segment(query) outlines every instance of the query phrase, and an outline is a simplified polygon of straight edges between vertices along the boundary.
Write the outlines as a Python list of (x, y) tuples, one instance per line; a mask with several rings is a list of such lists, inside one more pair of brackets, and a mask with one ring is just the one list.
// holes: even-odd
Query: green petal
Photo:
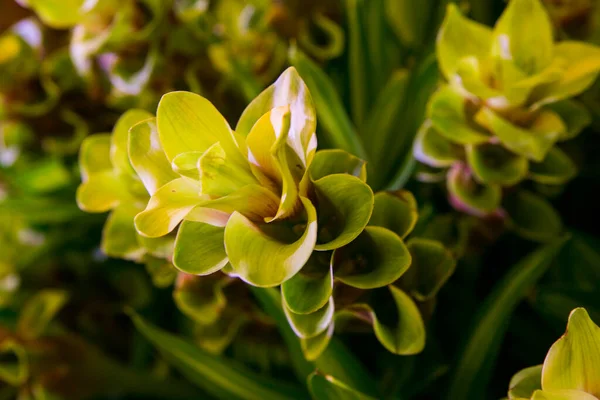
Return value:
[(408, 242), (407, 246), (410, 252), (412, 259), (411, 265), (407, 272), (402, 276), (400, 282), (402, 287), (407, 288), (411, 295), (419, 301), (425, 301), (433, 298), (453, 273), (456, 266), (456, 260), (452, 253), (447, 249), (440, 242), (433, 240), (418, 238), (413, 238)]
[(219, 142), (229, 157), (239, 162), (242, 156), (230, 127), (225, 119), (213, 105), (206, 99), (196, 94), (188, 92), (172, 92), (163, 96), (158, 106), (157, 115), (157, 122), (160, 140), (168, 160), (172, 162), (177, 155), (192, 151), (204, 152), (215, 143)]
[(483, 185), (477, 182), (473, 178), (472, 173), (465, 165), (456, 163), (450, 170), (447, 177), (447, 187), (450, 197), (451, 202), (455, 208), (473, 215), (480, 216), (484, 216), (497, 210), (500, 205), (502, 194), (500, 187), (496, 185)]
[(331, 296), (328, 302), (323, 307), (312, 313), (308, 314), (297, 314), (290, 311), (284, 301), (283, 304), (283, 309), (290, 325), (298, 337), (306, 339), (314, 337), (325, 331), (332, 322), (334, 314), (334, 302)]
[(226, 151), (221, 143), (215, 143), (203, 153), (198, 162), (198, 166), (202, 190), (203, 194), (220, 197), (228, 195), (245, 186), (259, 183), (251, 172), (249, 165), (245, 162), (240, 164), (235, 161), (235, 157), (231, 157)]
[(416, 200), (411, 192), (404, 190), (399, 190), (394, 192), (379, 192), (375, 194), (373, 213), (369, 222), (369, 225), (387, 228), (402, 238), (404, 238), (412, 231), (418, 220), (418, 208)]
[(425, 327), (420, 313), (412, 298), (398, 288), (390, 285), (385, 289), (381, 289), (375, 292), (368, 304), (353, 305), (353, 309), (366, 311), (370, 314), (375, 334), (380, 343), (391, 353), (401, 355), (411, 355), (420, 353), (425, 345)]
[(334, 321), (332, 320), (328, 328), (319, 334), (313, 337), (304, 339), (305, 338), (300, 339), (301, 348), (304, 356), (308, 361), (313, 361), (317, 360), (326, 349), (330, 342), (334, 332)]
[(92, 174), (108, 170), (112, 170), (112, 166), (109, 156), (110, 158), (111, 134), (95, 134), (87, 137), (83, 140), (79, 154), (79, 165), (81, 170), (82, 180), (86, 181), (89, 177)]
[(317, 233), (316, 210), (307, 198), (300, 197), (306, 211), (307, 220), (305, 229), (301, 237), (292, 243), (284, 243), (268, 235), (252, 222), (237, 211), (230, 217), (225, 230), (225, 247), (232, 266), (236, 273), (245, 281), (253, 285), (263, 287), (277, 286), (294, 276), (306, 263), (314, 249)]
[(19, 386), (24, 384), (27, 380), (29, 376), (29, 364), (26, 349), (20, 344), (10, 338), (4, 338), (0, 344), (0, 356), (2, 357), (2, 361), (0, 361), (0, 381), (10, 385)]
[(366, 395), (352, 388), (343, 382), (330, 375), (322, 375), (317, 372), (315, 372), (308, 377), (308, 385), (312, 398), (316, 400), (374, 400), (374, 398)]
[(449, 167), (455, 162), (462, 159), (464, 151), (462, 147), (450, 141), (436, 131), (429, 120), (423, 124), (418, 132), (414, 142), (413, 151), (415, 159), (429, 166), (438, 168)]
[(136, 173), (143, 183), (150, 195), (152, 195), (163, 185), (178, 177), (173, 171), (161, 147), (155, 119), (139, 122), (129, 130), (128, 149), (129, 159)]
[(317, 198), (319, 223), (319, 233), (315, 250), (332, 250), (343, 246), (354, 240), (363, 230), (369, 221), (373, 208), (374, 196), (370, 187), (358, 178), (344, 174), (333, 174), (313, 182)]
[(575, 138), (586, 127), (591, 124), (592, 120), (591, 114), (585, 106), (579, 102), (574, 100), (565, 100), (547, 105), (545, 108), (549, 109), (559, 115), (566, 126), (566, 132), (558, 139), (562, 141)]
[(262, 221), (276, 214), (279, 204), (279, 198), (268, 189), (257, 185), (248, 185), (231, 194), (214, 200), (205, 200), (192, 210), (185, 218), (187, 220), (208, 223), (212, 225), (224, 227), (227, 223), (231, 214), (237, 212), (243, 215), (247, 218), (253, 221)]
[(358, 178), (365, 182), (367, 177), (366, 162), (359, 158), (345, 151), (336, 149), (321, 150), (317, 152), (310, 166), (310, 178), (315, 181), (326, 176), (336, 174), (348, 174)]
[(111, 162), (115, 169), (121, 173), (128, 175), (134, 175), (134, 171), (130, 162), (128, 153), (129, 131), (132, 127), (140, 122), (147, 120), (154, 117), (153, 115), (143, 110), (133, 109), (126, 112), (120, 117), (116, 123), (112, 133), (112, 137), (110, 155)]
[(600, 47), (581, 42), (569, 41), (563, 41), (556, 44), (554, 48), (554, 53), (555, 61), (564, 66), (564, 72), (561, 79), (556, 82), (548, 84), (541, 88), (536, 94), (537, 104), (541, 104), (554, 102), (576, 96), (588, 88), (596, 79), (600, 70)]
[(440, 89), (432, 96), (428, 105), (428, 115), (431, 122), (437, 133), (454, 143), (463, 144), (474, 144), (486, 142), (490, 139), (489, 135), (483, 131), (474, 129), (468, 121), (465, 110), (466, 102), (463, 97), (449, 86), (445, 86)]
[(200, 222), (184, 221), (179, 228), (176, 239), (173, 260), (174, 265), (180, 270), (189, 274), (200, 275), (207, 275), (217, 271), (224, 267), (228, 261), (224, 243), (224, 228), (214, 226)]
[[(436, 48), (438, 61), (441, 71), (447, 79), (450, 79), (457, 69), (458, 63), (465, 57), (473, 56), (480, 59), (484, 59), (488, 56), (492, 42), (492, 32), (490, 28), (462, 16), (458, 8), (455, 4), (450, 4), (447, 9), (446, 15), (438, 34)], [(469, 37), (469, 41), (464, 39)]]
[(509, 384), (509, 390), (508, 395), (510, 400), (530, 399), (535, 391), (541, 389), (541, 383), (542, 365), (527, 368), (522, 370), (513, 376)]
[(516, 184), (522, 180), (527, 176), (529, 164), (528, 160), (524, 157), (515, 154), (504, 149), (501, 145), (485, 144), (477, 145), (467, 146), (467, 158), (469, 165), (478, 181), (488, 184), (496, 184), (504, 186), (511, 186)]
[(331, 296), (333, 288), (333, 272), (329, 264), (329, 253), (313, 253), (311, 257), (301, 271), (288, 280), (283, 283), (281, 287), (282, 296), (287, 307), (291, 311), (297, 314), (306, 314), (314, 312), (324, 306)]
[(588, 393), (576, 390), (545, 391), (537, 390), (533, 395), (530, 400), (598, 400), (598, 398)]
[(86, 0), (29, 0), (25, 3), (30, 7), (31, 7), (43, 22), (49, 26), (56, 29), (64, 29), (76, 25), (82, 18), (82, 12), (81, 8)]
[(99, 173), (95, 173), (79, 186), (77, 190), (76, 197), (77, 203), (80, 209), (89, 212), (105, 212), (116, 207), (120, 204), (122, 199), (127, 198), (127, 193), (122, 181), (119, 178), (112, 170), (106, 170)]
[(393, 283), (407, 270), (411, 262), (411, 257), (409, 252), (401, 238), (391, 231), (382, 227), (368, 226), (355, 240), (346, 246), (335, 250), (333, 255), (332, 262), (335, 278), (340, 281), (350, 286), (362, 289), (371, 289), (381, 287)]
[(26, 302), (21, 311), (17, 326), (17, 331), (19, 336), (27, 340), (35, 339), (44, 334), (52, 320), (68, 300), (68, 295), (65, 291), (48, 289), (39, 291), (30, 299)]
[[(172, 160), (171, 167), (173, 171), (182, 176), (185, 176), (195, 180), (200, 180), (200, 172), (198, 163), (200, 159), (205, 152), (197, 151), (190, 151), (192, 152), (180, 153)], [(207, 151), (211, 150), (209, 148)]]
[(574, 177), (577, 173), (577, 168), (571, 159), (558, 147), (553, 147), (548, 153), (542, 162), (538, 163), (531, 163), (529, 169), (529, 175), (532, 180), (544, 184), (559, 185), (565, 183)]
[(222, 316), (222, 312), (227, 304), (227, 300), (223, 292), (223, 288), (230, 282), (230, 278), (223, 275), (216, 275), (209, 277), (196, 277), (192, 275), (181, 274), (178, 278), (176, 289), (173, 292), (173, 297), (178, 309), (184, 314), (196, 322), (203, 325), (210, 325), (216, 322)]
[(503, 206), (508, 214), (511, 227), (519, 234), (526, 238), (537, 241), (543, 241), (550, 240), (557, 237), (562, 230), (562, 223), (560, 217), (548, 201), (534, 193), (522, 190), (508, 197), (504, 202)]
[(481, 60), (475, 57), (471, 56), (460, 60), (457, 66), (456, 72), (449, 83), (459, 90), (463, 89), (475, 97), (484, 100), (489, 104), (497, 104), (503, 106), (507, 101), (503, 92), (489, 85), (492, 80), (493, 75), (490, 66), (490, 60)]
[(135, 225), (138, 232), (142, 235), (149, 237), (156, 237), (163, 236), (172, 231), (185, 217), (192, 209), (206, 199), (200, 196), (201, 189), (200, 184), (186, 178), (178, 178), (161, 187), (151, 198), (145, 210), (135, 217)]
[(542, 3), (538, 0), (511, 0), (494, 28), (493, 37), (492, 55), (502, 59), (509, 60), (528, 75), (535, 74), (547, 66), (552, 61), (554, 43), (551, 21)]
[(243, 136), (247, 136), (256, 122), (265, 114), (275, 107), (289, 106), (291, 114), (290, 129), (288, 143), (306, 166), (310, 158), (310, 154), (316, 149), (316, 111), (309, 91), (306, 85), (298, 74), (295, 68), (291, 67), (283, 72), (278, 79), (251, 102), (242, 114), (236, 127), (236, 132)]
[(483, 107), (476, 116), (477, 122), (489, 128), (508, 149), (533, 161), (541, 161), (557, 140), (566, 132), (566, 128), (564, 124), (557, 114), (548, 110), (544, 110), (539, 113), (537, 117), (527, 129), (522, 128), (511, 123), (498, 115), (489, 108)]
[(122, 258), (134, 261), (140, 261), (146, 250), (139, 244), (138, 235), (134, 225), (134, 217), (141, 210), (131, 205), (123, 204), (111, 212), (107, 220), (102, 233), (102, 250), (108, 257)]
[(600, 329), (590, 318), (586, 310), (582, 308), (577, 308), (570, 313), (566, 332), (550, 349), (545, 359), (542, 374), (542, 387), (544, 391), (569, 390), (580, 390), (596, 396), (600, 396)]

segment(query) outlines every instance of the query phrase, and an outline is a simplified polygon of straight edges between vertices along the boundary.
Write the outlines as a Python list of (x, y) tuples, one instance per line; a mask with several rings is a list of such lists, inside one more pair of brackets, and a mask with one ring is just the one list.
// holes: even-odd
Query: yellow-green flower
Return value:
[(570, 313), (566, 333), (550, 348), (543, 365), (527, 368), (516, 374), (512, 379), (509, 386), (509, 400), (596, 400), (600, 398), (600, 329), (590, 318), (586, 310), (582, 308), (577, 308)]
[[(164, 95), (157, 109), (158, 140), (152, 150), (162, 149), (170, 165), (169, 174), (177, 173), (178, 177), (161, 186), (151, 197), (145, 210), (136, 216), (135, 224), (139, 233), (148, 237), (161, 237), (172, 231), (183, 221), (177, 232), (173, 264), (185, 272), (204, 275), (223, 269), (255, 286), (276, 286), (290, 279), (304, 266), (314, 250), (325, 251), (343, 246), (357, 237), (368, 223), (373, 205), (373, 193), (363, 180), (346, 172), (344, 161), (334, 154), (330, 158), (325, 155), (315, 167), (311, 167), (317, 146), (315, 109), (308, 89), (294, 69), (290, 68), (247, 107), (233, 132), (225, 119), (209, 101), (198, 95), (187, 92), (175, 92)], [(151, 133), (144, 123), (132, 128), (130, 136), (130, 156), (132, 164), (145, 184), (163, 170), (147, 158), (147, 147), (137, 150), (139, 140), (146, 140)]]
[[(134, 124), (154, 117), (144, 110), (130, 110), (120, 118), (111, 134), (95, 134), (88, 137), (83, 141), (80, 152), (80, 163), (82, 182), (77, 191), (77, 203), (82, 210), (90, 212), (102, 212), (111, 211), (103, 231), (102, 249), (108, 256), (140, 261), (145, 254), (149, 253), (161, 258), (169, 257), (172, 251), (168, 238), (161, 240), (151, 240), (137, 234), (133, 225), (133, 220), (136, 214), (143, 210), (150, 194), (154, 193), (159, 185), (172, 179), (175, 175), (155, 175), (152, 182), (144, 181), (144, 177), (138, 178), (129, 160), (127, 144), (129, 128)], [(156, 153), (149, 151), (145, 155), (158, 167), (162, 163), (169, 166), (162, 152)], [(137, 141), (138, 146), (151, 146), (151, 140), (158, 141), (156, 128), (146, 137), (150, 142)], [(152, 126), (152, 120), (148, 120), (145, 126)]]

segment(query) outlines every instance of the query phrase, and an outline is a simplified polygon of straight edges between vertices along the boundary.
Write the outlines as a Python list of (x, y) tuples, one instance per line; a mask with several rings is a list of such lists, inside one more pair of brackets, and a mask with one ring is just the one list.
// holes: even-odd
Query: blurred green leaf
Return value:
[(68, 296), (66, 292), (61, 290), (54, 290), (47, 289), (38, 292), (26, 303), (21, 312), (17, 326), (17, 331), (20, 336), (29, 339), (34, 339), (42, 335), (54, 317), (60, 310), (68, 300)]
[(151, 342), (155, 345), (162, 355), (190, 381), (218, 398), (229, 399), (306, 399), (305, 394), (296, 387), (272, 380), (257, 374), (231, 361), (206, 353), (199, 348), (186, 341), (157, 328), (148, 323), (138, 315), (133, 314), (132, 319), (137, 329)]
[(563, 237), (532, 252), (513, 266), (495, 287), (478, 310), (466, 335), (465, 344), (459, 354), (446, 395), (446, 399), (478, 400), (485, 397), (484, 392), (487, 385), (511, 314), (530, 288), (542, 277), (563, 246), (567, 239)]

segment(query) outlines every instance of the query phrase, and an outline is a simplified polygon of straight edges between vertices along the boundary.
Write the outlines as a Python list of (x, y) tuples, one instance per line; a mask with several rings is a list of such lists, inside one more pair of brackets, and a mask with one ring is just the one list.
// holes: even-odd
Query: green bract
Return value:
[(509, 400), (524, 400), (528, 399), (537, 400), (545, 399), (552, 400), (592, 400), (600, 398), (600, 329), (590, 318), (586, 310), (582, 308), (577, 308), (570, 313), (566, 332), (550, 349), (542, 366), (531, 367), (521, 371), (512, 378), (509, 388)]
[(502, 191), (527, 179), (546, 185), (562, 185), (575, 176), (577, 171), (575, 164), (559, 145), (562, 141), (574, 138), (590, 121), (589, 113), (575, 101), (570, 99), (591, 86), (600, 71), (600, 47), (573, 41), (554, 42), (551, 22), (540, 0), (512, 0), (493, 29), (465, 18), (453, 3), (449, 6), (437, 38), (437, 56), (440, 69), (447, 81), (431, 98), (428, 105), (427, 120), (417, 136), (414, 147), (414, 156), (421, 162), (435, 168), (449, 168), (447, 185), (452, 204), (460, 210), (479, 216), (502, 215), (503, 201)]
[[(170, 256), (172, 239), (167, 238), (159, 240), (146, 238), (137, 234), (133, 225), (134, 216), (142, 211), (149, 197), (159, 187), (173, 178), (175, 174), (148, 173), (139, 165), (150, 159), (154, 168), (160, 168), (161, 163), (169, 165), (163, 153), (153, 151), (153, 144), (159, 140), (152, 114), (141, 110), (130, 110), (120, 118), (111, 134), (98, 134), (87, 137), (82, 144), (80, 154), (80, 163), (82, 182), (77, 191), (77, 203), (82, 210), (90, 212), (111, 212), (103, 230), (102, 250), (109, 256), (141, 261), (146, 253), (162, 258)], [(131, 153), (144, 151), (143, 161), (135, 156), (130, 159), (128, 155), (128, 144), (129, 130), (135, 124), (130, 134), (137, 139)]]

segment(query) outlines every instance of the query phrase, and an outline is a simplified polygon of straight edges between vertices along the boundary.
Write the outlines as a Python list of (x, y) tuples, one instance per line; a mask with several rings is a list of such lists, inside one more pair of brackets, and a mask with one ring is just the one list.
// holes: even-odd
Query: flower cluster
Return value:
[(511, 216), (524, 212), (520, 204), (526, 202), (537, 204), (543, 201), (530, 192), (517, 192), (516, 200), (502, 195), (504, 190), (527, 180), (543, 185), (562, 185), (576, 175), (576, 165), (561, 147), (561, 142), (574, 138), (591, 120), (588, 111), (572, 98), (591, 86), (600, 71), (600, 48), (576, 41), (554, 42), (551, 21), (539, 0), (512, 0), (493, 29), (464, 18), (455, 5), (450, 6), (437, 38), (437, 56), (440, 69), (447, 81), (430, 99), (426, 119), (413, 145), (415, 157), (426, 166), (447, 169), (447, 186), (451, 203), (458, 209), (477, 216), (500, 215), (503, 208)]
[[(306, 356), (313, 360), (326, 348), (334, 329), (334, 316), (353, 315), (372, 323), (377, 337), (390, 351), (400, 354), (415, 354), (424, 347), (424, 323), (415, 302), (430, 300), (454, 269), (454, 257), (437, 241), (414, 238), (405, 244), (403, 239), (411, 232), (418, 219), (415, 198), (407, 191), (374, 193), (366, 183), (366, 166), (363, 161), (341, 150), (316, 150), (316, 113), (308, 88), (292, 67), (247, 106), (234, 131), (209, 100), (190, 92), (174, 92), (164, 95), (158, 106), (156, 118), (144, 111), (131, 110), (122, 116), (111, 135), (93, 135), (84, 142), (80, 155), (83, 182), (78, 191), (78, 203), (87, 211), (100, 212), (114, 209), (104, 229), (103, 248), (107, 254), (139, 261), (145, 253), (171, 260), (181, 272), (175, 297), (182, 311), (208, 326), (224, 318), (225, 298), (222, 290), (236, 278), (256, 287), (281, 286), (284, 311), (292, 328), (301, 339)], [(201, 285), (214, 293), (199, 300), (194, 294)], [(382, 309), (378, 305), (383, 297), (396, 307)], [(217, 275), (198, 280), (190, 275)], [(168, 245), (175, 235), (174, 247), (170, 255)]]
[(600, 396), (600, 329), (590, 318), (586, 310), (582, 308), (577, 308), (570, 313), (566, 333), (550, 348), (543, 365), (527, 368), (516, 374), (510, 382), (508, 396), (510, 400), (597, 400)]

